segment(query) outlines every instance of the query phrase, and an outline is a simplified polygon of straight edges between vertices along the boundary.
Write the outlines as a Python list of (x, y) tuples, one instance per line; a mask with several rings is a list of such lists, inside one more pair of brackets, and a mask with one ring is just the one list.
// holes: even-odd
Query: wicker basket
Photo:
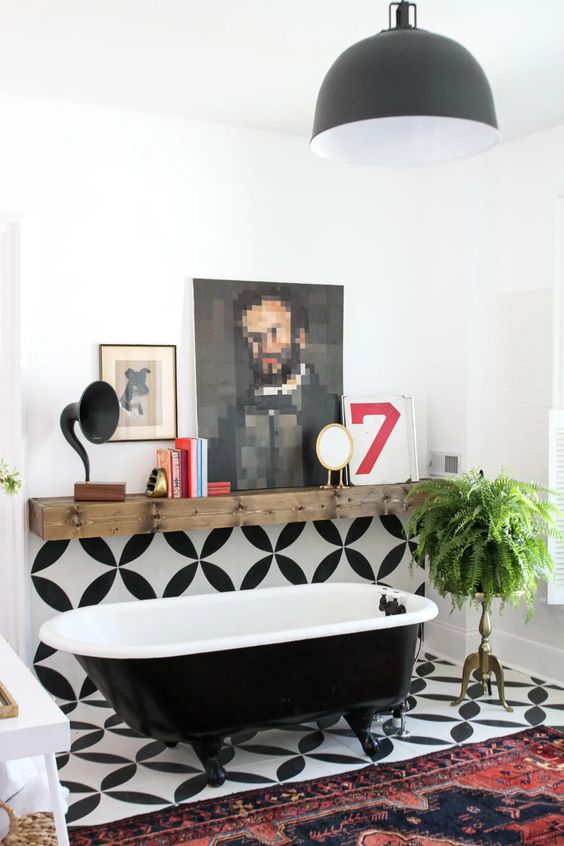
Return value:
[(8, 834), (1, 842), (2, 846), (57, 846), (57, 837), (52, 814), (40, 812), (21, 815), (16, 814), (10, 806), (0, 800), (0, 807), (4, 808), (10, 817), (10, 829)]

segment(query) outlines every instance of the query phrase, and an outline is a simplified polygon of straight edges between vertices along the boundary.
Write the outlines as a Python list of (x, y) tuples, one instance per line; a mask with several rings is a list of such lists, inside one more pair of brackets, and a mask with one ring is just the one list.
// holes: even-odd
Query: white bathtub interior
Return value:
[(346, 583), (319, 584), (265, 589), (100, 605), (66, 612), (46, 622), (40, 632), (41, 640), (55, 648), (81, 655), (95, 655), (101, 657), (154, 657), (196, 653), (341, 634), (422, 622), (435, 616), (438, 610), (431, 600), (409, 593), (400, 594), (407, 614), (387, 617), (378, 609), (382, 588), (378, 586)]

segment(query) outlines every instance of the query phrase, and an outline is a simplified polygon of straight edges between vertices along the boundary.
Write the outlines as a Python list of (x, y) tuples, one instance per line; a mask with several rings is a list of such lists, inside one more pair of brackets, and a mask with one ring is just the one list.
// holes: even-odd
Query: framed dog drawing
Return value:
[(175, 439), (177, 432), (176, 353), (176, 346), (101, 344), (99, 348), (100, 379), (109, 383), (117, 393), (120, 407), (119, 423), (111, 441), (133, 441)]

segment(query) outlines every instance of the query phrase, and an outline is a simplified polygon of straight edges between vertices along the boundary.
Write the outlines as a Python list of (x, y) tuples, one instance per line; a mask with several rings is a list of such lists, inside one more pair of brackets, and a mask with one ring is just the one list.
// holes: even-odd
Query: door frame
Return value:
[[(21, 335), (21, 289), (20, 254), (21, 216), (14, 213), (0, 213), (0, 371), (3, 412), (0, 416), (0, 457), (4, 458), (8, 465), (17, 467), (21, 478), (25, 480), (25, 455)], [(29, 581), (27, 571), (25, 505), (25, 481), (19, 494), (12, 497), (0, 491), (0, 583), (7, 588), (0, 591), (0, 632), (24, 660), (29, 660), (31, 624)]]

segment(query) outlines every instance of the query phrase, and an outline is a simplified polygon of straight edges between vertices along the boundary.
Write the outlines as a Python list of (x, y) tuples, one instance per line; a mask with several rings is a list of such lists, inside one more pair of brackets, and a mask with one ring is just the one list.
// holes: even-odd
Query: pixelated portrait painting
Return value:
[(318, 485), (326, 482), (326, 473), (317, 460), (315, 446), (318, 433), (327, 423), (340, 421), (340, 399), (342, 394), (343, 310), (343, 286), (194, 279), (194, 302), (198, 435), (208, 439), (209, 480), (230, 480), (233, 490), (241, 490)]

